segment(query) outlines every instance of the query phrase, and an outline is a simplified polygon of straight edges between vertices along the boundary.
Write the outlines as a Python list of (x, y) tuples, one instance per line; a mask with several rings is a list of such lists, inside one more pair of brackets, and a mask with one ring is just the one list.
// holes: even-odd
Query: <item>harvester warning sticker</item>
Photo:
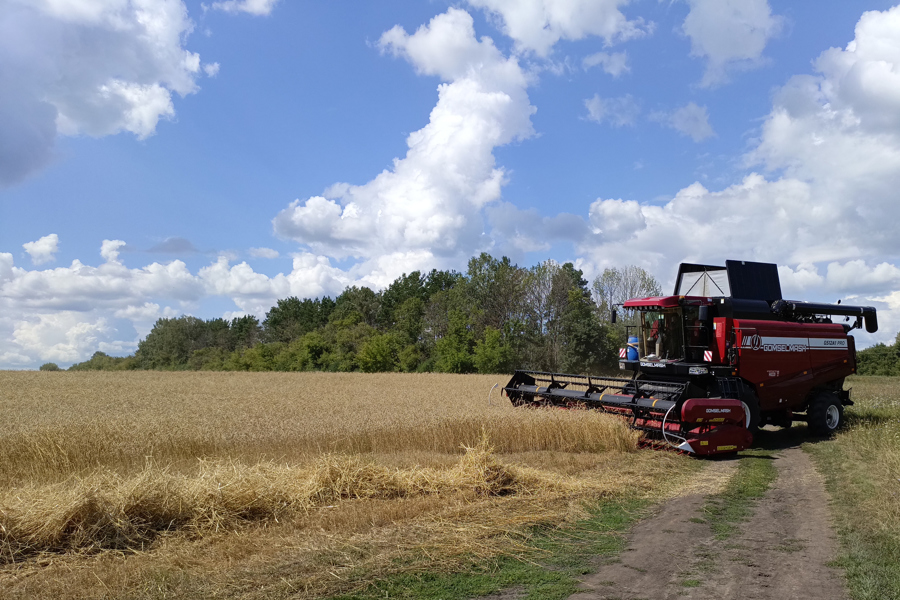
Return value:
[(741, 349), (755, 350), (769, 352), (805, 352), (809, 350), (842, 350), (848, 347), (847, 338), (805, 338), (762, 336), (755, 334), (742, 337)]

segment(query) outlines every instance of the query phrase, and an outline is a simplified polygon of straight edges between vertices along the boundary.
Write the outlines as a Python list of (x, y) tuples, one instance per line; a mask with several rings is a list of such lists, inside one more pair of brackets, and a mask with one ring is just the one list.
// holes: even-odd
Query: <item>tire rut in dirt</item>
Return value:
[[(656, 515), (637, 524), (629, 534), (627, 547), (618, 558), (600, 565), (598, 571), (584, 580), (580, 586), (583, 591), (571, 596), (570, 600), (621, 599), (626, 600), (669, 598), (669, 591), (681, 592), (683, 588), (677, 587), (679, 574), (691, 568), (695, 550), (703, 539), (711, 535), (708, 525), (697, 518), (707, 498), (702, 494), (694, 494), (674, 499), (661, 506)], [(707, 469), (720, 472), (725, 478), (735, 470), (736, 461), (718, 461), (709, 463)]]
[(603, 565), (581, 585), (583, 590), (569, 600), (636, 599), (691, 599), (778, 600), (790, 599), (843, 600), (848, 598), (842, 572), (826, 565), (836, 557), (837, 543), (831, 528), (831, 517), (823, 481), (806, 454), (797, 447), (778, 452), (773, 459), (779, 474), (776, 482), (755, 507), (753, 516), (740, 526), (739, 532), (726, 540), (716, 540), (708, 525), (700, 520), (704, 497), (696, 496), (675, 499), (664, 505), (656, 516), (637, 525), (629, 536), (629, 543), (619, 562)]

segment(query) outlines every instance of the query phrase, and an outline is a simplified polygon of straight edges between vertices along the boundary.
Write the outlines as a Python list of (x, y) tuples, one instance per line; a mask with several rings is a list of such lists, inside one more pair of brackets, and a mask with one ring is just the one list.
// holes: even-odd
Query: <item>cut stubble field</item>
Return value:
[(506, 377), (423, 374), (231, 373), (66, 373), (0, 372), (0, 585), (8, 597), (314, 597), (363, 589), (369, 582), (394, 573), (452, 570), (479, 558), (513, 555), (525, 547), (535, 525), (554, 527), (584, 517), (587, 505), (601, 498), (661, 498), (682, 487), (700, 465), (682, 456), (637, 450), (637, 435), (621, 420), (595, 412), (515, 409), (495, 391), (489, 404), (488, 391)]

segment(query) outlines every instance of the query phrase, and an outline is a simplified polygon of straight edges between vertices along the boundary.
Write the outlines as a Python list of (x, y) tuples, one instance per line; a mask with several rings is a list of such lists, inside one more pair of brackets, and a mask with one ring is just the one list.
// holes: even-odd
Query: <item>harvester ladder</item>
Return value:
[(721, 394), (723, 398), (737, 399), (740, 400), (743, 386), (741, 381), (736, 378), (727, 377), (723, 378), (717, 378), (717, 380)]

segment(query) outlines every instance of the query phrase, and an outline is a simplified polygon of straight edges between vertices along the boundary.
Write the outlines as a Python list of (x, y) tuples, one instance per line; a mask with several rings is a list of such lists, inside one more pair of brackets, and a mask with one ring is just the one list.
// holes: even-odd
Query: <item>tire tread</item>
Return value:
[[(839, 399), (836, 394), (828, 392), (821, 392), (811, 401), (808, 410), (808, 428), (813, 435), (822, 437), (829, 436), (842, 427), (844, 423), (843, 407)], [(838, 425), (833, 429), (829, 429), (827, 425), (827, 408), (832, 405), (837, 405), (840, 414)]]

